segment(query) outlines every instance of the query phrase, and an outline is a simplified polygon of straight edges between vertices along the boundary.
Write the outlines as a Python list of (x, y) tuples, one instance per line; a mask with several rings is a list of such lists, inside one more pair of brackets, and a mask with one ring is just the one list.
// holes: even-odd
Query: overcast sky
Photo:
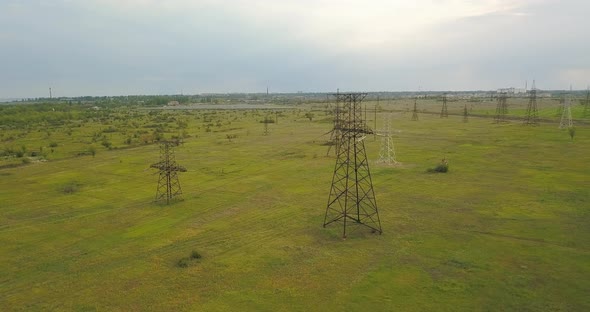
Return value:
[(492, 90), (504, 87), (521, 87), (535, 79), (539, 89), (585, 89), (590, 82), (590, 0), (405, 0), (216, 0), (0, 0), (0, 98), (48, 96), (48, 88), (52, 87), (54, 96), (203, 93), (208, 92), (265, 92), (267, 85), (271, 92), (332, 92), (337, 89), (351, 91), (460, 90)]

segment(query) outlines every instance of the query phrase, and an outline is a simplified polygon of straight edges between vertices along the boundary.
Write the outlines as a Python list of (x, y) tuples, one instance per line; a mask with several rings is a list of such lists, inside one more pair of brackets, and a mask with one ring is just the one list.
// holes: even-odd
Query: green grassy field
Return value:
[[(565, 130), (558, 130), (557, 102), (540, 105), (540, 115), (553, 121), (525, 127), (520, 120), (494, 125), (492, 118), (472, 118), (462, 123), (464, 102), (449, 102), (449, 118), (439, 118), (440, 101), (422, 102), (420, 121), (411, 121), (411, 112), (402, 112), (414, 101), (379, 102), (378, 129), (391, 109), (398, 166), (377, 165), (380, 140), (370, 136), (365, 139), (383, 231), (381, 236), (360, 227), (342, 240), (339, 226), (322, 227), (335, 158), (326, 156), (330, 117), (317, 109), (312, 122), (303, 115), (311, 106), (284, 111), (268, 136), (262, 136), (265, 111), (229, 111), (225, 112), (169, 111), (152, 114), (134, 110), (128, 119), (89, 120), (69, 135), (56, 128), (50, 136), (58, 145), (46, 161), (0, 170), (0, 310), (8, 311), (402, 311), (590, 311), (590, 126), (578, 123), (573, 141)], [(184, 144), (175, 149), (177, 161), (189, 170), (180, 174), (184, 200), (168, 205), (153, 202), (158, 179), (150, 165), (158, 160), (158, 144), (143, 144), (140, 137), (157, 116), (167, 116), (164, 137), (185, 133)], [(17, 135), (21, 130), (11, 129), (11, 146), (46, 146), (47, 131), (29, 130), (29, 135)], [(472, 114), (494, 116), (495, 102), (473, 104)], [(442, 174), (425, 173), (446, 157), (450, 172)], [(193, 250), (203, 255), (184, 268), (176, 266), (179, 260), (189, 256)], [(509, 110), (512, 115), (523, 116), (526, 100)], [(95, 146), (96, 154), (75, 156), (89, 146)], [(113, 111), (111, 117), (128, 115), (128, 111)], [(103, 133), (114, 146), (101, 145)], [(574, 107), (574, 116), (579, 118), (581, 107)], [(237, 135), (231, 142), (226, 135)]]

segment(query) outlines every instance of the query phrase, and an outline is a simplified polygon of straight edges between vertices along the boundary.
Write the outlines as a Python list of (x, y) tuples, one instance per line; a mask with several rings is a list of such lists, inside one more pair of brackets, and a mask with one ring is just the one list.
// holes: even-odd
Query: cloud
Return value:
[[(275, 91), (367, 90), (446, 89), (456, 90), (513, 86), (535, 78), (542, 84), (560, 86), (563, 72), (585, 68), (590, 64), (589, 43), (581, 39), (590, 25), (585, 15), (590, 6), (587, 1), (525, 0), (520, 1), (498, 0), (469, 1), (465, 0), (372, 1), (328, 0), (274, 1), (268, 0), (199, 0), (146, 0), (26, 1), (6, 0), (0, 3), (0, 69), (3, 74), (0, 78), (0, 97), (44, 95), (50, 84), (70, 95), (149, 93), (251, 91), (265, 90), (268, 85)], [(569, 76), (579, 84), (585, 84), (583, 74)]]

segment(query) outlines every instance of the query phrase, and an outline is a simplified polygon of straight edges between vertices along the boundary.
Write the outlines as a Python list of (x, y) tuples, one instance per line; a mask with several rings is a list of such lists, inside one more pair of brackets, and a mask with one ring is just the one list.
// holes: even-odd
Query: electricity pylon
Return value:
[(341, 134), (337, 150), (337, 156), (323, 227), (335, 222), (343, 224), (343, 237), (346, 237), (348, 228), (352, 225), (363, 225), (381, 234), (382, 230), (368, 163), (364, 142), (365, 137), (373, 132), (364, 122), (362, 114), (361, 102), (366, 97), (367, 93), (336, 93), (336, 103), (341, 103), (340, 124)]
[(468, 111), (466, 103), (464, 107), (463, 118), (463, 122), (466, 123), (468, 122)]
[(334, 112), (333, 129), (330, 131), (331, 135), (330, 139), (328, 143), (328, 150), (326, 156), (329, 156), (331, 150), (334, 145), (335, 154), (337, 157), (338, 153), (338, 145), (340, 141), (341, 133), (341, 127), (340, 110), (339, 103), (335, 104)]
[(379, 154), (379, 158), (378, 163), (384, 163), (388, 165), (395, 164), (397, 163), (396, 158), (394, 146), (391, 136), (391, 114), (386, 118), (385, 125), (385, 129), (381, 131), (377, 132), (376, 131), (377, 135), (381, 136), (381, 145)]
[(571, 97), (568, 97), (563, 103), (562, 114), (559, 129), (569, 128), (573, 127), (573, 123), (571, 111)]
[(174, 154), (173, 147), (178, 145), (178, 141), (164, 141), (160, 143), (160, 161), (151, 165), (150, 167), (158, 169), (159, 173), (158, 185), (156, 193), (155, 201), (159, 201), (165, 199), (167, 204), (169, 203), (171, 199), (182, 196), (182, 192), (178, 176), (178, 172), (186, 172), (186, 168), (176, 163)]
[(440, 116), (442, 118), (448, 118), (447, 100), (447, 94), (444, 94), (442, 98), (442, 106)]
[(524, 123), (528, 125), (538, 125), (538, 119), (537, 98), (536, 100), (537, 94), (537, 90), (535, 86), (535, 80), (533, 80), (533, 82), (532, 87), (529, 94), (529, 103), (527, 107), (526, 117), (525, 118)]
[(506, 121), (506, 116), (508, 111), (507, 106), (507, 95), (505, 92), (501, 92), (497, 98), (497, 103), (496, 114), (494, 118), (494, 122), (497, 123)]
[(263, 119), (264, 129), (263, 135), (270, 135), (269, 124), (269, 123), (273, 123), (273, 119), (266, 116), (264, 120)]
[(417, 104), (417, 100), (418, 99), (414, 98), (414, 103), (413, 114), (411, 120), (414, 121), (418, 121), (418, 117)]
[(584, 118), (587, 117), (590, 112), (590, 86), (588, 86), (587, 89), (586, 98), (584, 106), (583, 115)]

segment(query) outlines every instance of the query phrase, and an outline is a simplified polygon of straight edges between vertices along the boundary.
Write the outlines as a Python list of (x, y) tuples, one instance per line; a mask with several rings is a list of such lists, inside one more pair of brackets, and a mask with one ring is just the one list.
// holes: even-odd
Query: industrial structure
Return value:
[(381, 136), (381, 145), (379, 154), (379, 158), (378, 162), (390, 165), (397, 163), (395, 154), (395, 150), (394, 145), (392, 140), (391, 121), (391, 114), (385, 120), (385, 129), (380, 131), (374, 131), (377, 135)]
[(535, 86), (535, 81), (533, 80), (532, 88), (529, 92), (529, 101), (525, 118), (524, 123), (528, 125), (538, 125), (538, 119), (537, 96), (537, 90)]
[(414, 98), (414, 103), (413, 114), (411, 120), (414, 121), (418, 121), (418, 117), (417, 104), (417, 100), (418, 99)]
[(506, 116), (508, 112), (507, 105), (507, 93), (503, 92), (497, 96), (497, 102), (496, 113), (494, 117), (494, 122), (496, 123), (505, 122), (506, 120)]
[(271, 117), (267, 116), (265, 116), (264, 120), (262, 122), (264, 125), (264, 130), (263, 135), (270, 135), (270, 131), (269, 126), (270, 123), (274, 123), (274, 121)]
[(341, 108), (338, 119), (338, 124), (341, 132), (336, 149), (336, 160), (330, 192), (323, 225), (324, 227), (335, 222), (343, 225), (343, 237), (346, 238), (350, 226), (364, 226), (370, 228), (374, 232), (382, 233), (376, 200), (373, 188), (364, 141), (366, 136), (374, 133), (368, 127), (363, 119), (361, 103), (367, 93), (336, 93), (336, 106)]
[(463, 122), (466, 123), (468, 122), (468, 113), (467, 104), (465, 104), (463, 114)]
[(569, 128), (573, 128), (573, 123), (571, 109), (571, 96), (568, 97), (568, 98), (563, 101), (562, 112), (562, 114), (559, 129)]
[(440, 116), (442, 118), (448, 118), (447, 98), (447, 94), (444, 94), (442, 97), (442, 106)]
[(177, 164), (175, 158), (173, 147), (177, 146), (180, 143), (177, 141), (162, 141), (160, 144), (160, 161), (149, 166), (159, 170), (159, 174), (158, 185), (156, 193), (155, 201), (165, 200), (167, 204), (174, 198), (181, 199), (182, 191), (178, 177), (178, 172), (186, 172), (186, 168)]
[(590, 85), (588, 88), (587, 86), (587, 91), (586, 96), (583, 113), (583, 118), (588, 117), (588, 116), (590, 113)]
[(334, 146), (335, 155), (337, 156), (338, 152), (338, 145), (340, 141), (341, 134), (341, 127), (340, 122), (341, 124), (340, 116), (341, 110), (338, 102), (336, 102), (334, 108), (333, 112), (334, 116), (333, 123), (333, 128), (330, 132), (331, 135), (329, 140), (327, 144), (329, 145), (328, 150), (326, 156), (329, 156), (330, 152)]

